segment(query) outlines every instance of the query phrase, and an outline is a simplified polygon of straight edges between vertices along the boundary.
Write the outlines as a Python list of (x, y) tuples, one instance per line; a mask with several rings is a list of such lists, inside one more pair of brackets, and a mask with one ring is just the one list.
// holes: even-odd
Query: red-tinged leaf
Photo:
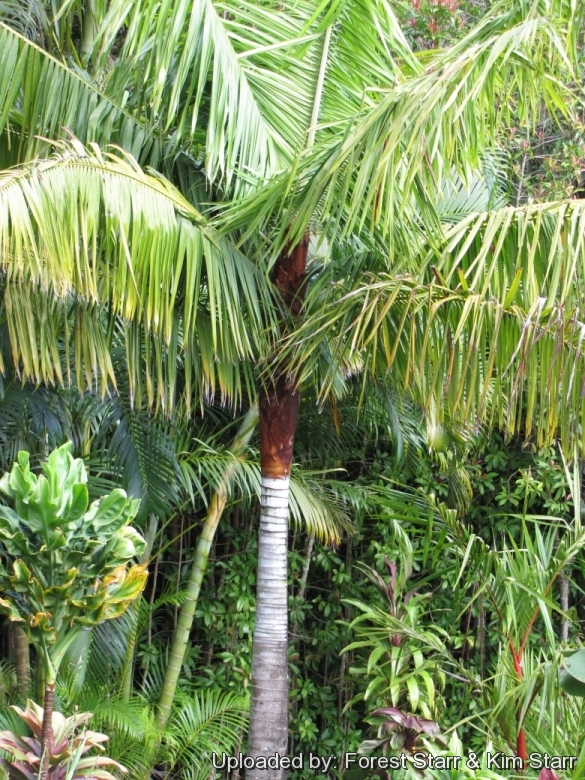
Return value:
[(38, 780), (38, 772), (30, 769), (27, 765), (20, 763), (15, 763), (9, 764), (7, 761), (9, 768), (10, 766), (9, 773), (10, 780)]
[(39, 739), (41, 738), (42, 729), (43, 711), (41, 707), (31, 700), (29, 698), (26, 703), (26, 709), (23, 710), (19, 707), (13, 704), (12, 708), (29, 727), (35, 736)]
[(395, 610), (396, 590), (396, 580), (397, 568), (395, 564), (386, 557), (385, 558), (385, 564), (389, 571), (390, 577), (390, 584), (389, 593), (392, 605)]
[(539, 774), (538, 780), (559, 780), (558, 776), (554, 770), (547, 768), (543, 768)]
[(24, 758), (27, 752), (26, 747), (19, 742), (17, 737), (10, 732), (5, 731), (0, 733), (0, 749), (4, 750), (17, 758)]
[(372, 712), (372, 716), (383, 715), (389, 717), (397, 723), (404, 724), (405, 720), (407, 716), (400, 709), (392, 707), (387, 708), (379, 708)]
[(96, 756), (80, 760), (77, 765), (78, 769), (88, 768), (91, 769), (95, 767), (111, 766), (114, 767), (120, 771), (126, 773), (128, 770), (116, 761), (110, 758), (101, 756), (94, 757)]
[(39, 741), (35, 739), (30, 737), (23, 736), (19, 738), (23, 741), (22, 742), (26, 743), (34, 754), (40, 756), (40, 745)]

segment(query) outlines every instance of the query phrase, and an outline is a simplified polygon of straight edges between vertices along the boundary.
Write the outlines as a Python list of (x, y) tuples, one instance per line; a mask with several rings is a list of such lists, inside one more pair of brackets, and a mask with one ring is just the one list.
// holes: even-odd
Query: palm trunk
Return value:
[(53, 711), (55, 686), (54, 682), (47, 682), (45, 689), (42, 727), (41, 736), (41, 768), (39, 780), (47, 780), (50, 766), (50, 759), (53, 748), (53, 738), (52, 717)]
[[(288, 601), (287, 576), (289, 483), (300, 397), (294, 379), (283, 374), (277, 377), (272, 388), (260, 395), (260, 446), (262, 486), (259, 535), (256, 616), (253, 642), (251, 708), (248, 745), (248, 755), (254, 758), (286, 755), (288, 731)], [(293, 316), (299, 313), (305, 291), (305, 276), (309, 237), (307, 232), (302, 240), (290, 253), (284, 250), (273, 271), (273, 281)], [(280, 780), (284, 775), (283, 770), (255, 768), (246, 772), (247, 780)]]
[[(248, 754), (253, 757), (283, 755), (287, 754), (288, 720), (288, 651), (287, 566), (288, 510), (289, 476), (277, 479), (262, 477), (262, 488), (257, 585), (258, 590), (253, 648), (252, 679), (252, 699), (254, 703), (250, 721)], [(256, 778), (281, 777), (280, 771), (247, 770), (246, 775), (248, 779)]]
[[(158, 707), (157, 728), (160, 735), (168, 720), (188, 642), (198, 598), (212, 543), (227, 500), (227, 488), (233, 477), (236, 466), (235, 463), (228, 466), (223, 476), (222, 483), (212, 497), (202, 531), (198, 541), (187, 587), (187, 597), (182, 606), (177, 623)], [(255, 428), (258, 412), (257, 404), (253, 404), (245, 416), (231, 449), (234, 454), (240, 453), (249, 441)]]
[(18, 689), (20, 693), (28, 695), (31, 680), (30, 673), (30, 652), (28, 638), (23, 628), (19, 625), (15, 623), (9, 623), (12, 630), (14, 645), (14, 652)]

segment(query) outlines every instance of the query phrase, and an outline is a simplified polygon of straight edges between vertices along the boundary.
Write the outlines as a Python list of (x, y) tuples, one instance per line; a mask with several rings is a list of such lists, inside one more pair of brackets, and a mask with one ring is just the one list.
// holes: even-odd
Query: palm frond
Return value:
[[(226, 400), (236, 401), (242, 392), (242, 376), (236, 364), (252, 357), (259, 347), (258, 339), (273, 308), (266, 280), (242, 254), (209, 227), (199, 212), (163, 177), (144, 173), (132, 158), (105, 156), (94, 146), (90, 152), (76, 143), (63, 146), (59, 155), (0, 175), (0, 252), (4, 281), (4, 306), (14, 363), (22, 375), (36, 382), (62, 382), (71, 377), (70, 354), (66, 350), (64, 367), (59, 358), (59, 335), (75, 354), (77, 384), (92, 386), (94, 377), (99, 379), (103, 393), (115, 379), (108, 343), (114, 321), (133, 322), (124, 327), (132, 400), (137, 403), (144, 385), (149, 406), (156, 402), (167, 412), (174, 408), (178, 362), (182, 362), (187, 405), (196, 391), (199, 400), (220, 390)], [(72, 326), (70, 311), (75, 302), (74, 315)]]
[(153, 714), (149, 706), (141, 699), (134, 697), (127, 701), (104, 688), (92, 686), (85, 686), (78, 705), (81, 710), (93, 713), (93, 717), (90, 723), (92, 729), (108, 734), (107, 755), (125, 766), (131, 777), (142, 777), (150, 770), (148, 745), (150, 740), (156, 736)]
[(155, 164), (161, 153), (159, 144), (152, 129), (138, 120), (119, 103), (103, 94), (81, 73), (72, 70), (15, 30), (0, 22), (0, 133), (8, 131), (8, 143), (17, 148), (16, 161), (30, 160), (48, 145), (45, 139), (64, 138), (64, 128), (68, 128), (85, 143), (96, 142), (100, 144), (116, 143), (139, 159), (147, 159)]
[(441, 232), (433, 203), (444, 182), (450, 180), (454, 168), (466, 183), (472, 170), (479, 170), (485, 153), (496, 146), (498, 133), (514, 111), (514, 123), (530, 123), (540, 116), (543, 100), (552, 116), (566, 110), (565, 90), (558, 78), (564, 73), (570, 77), (572, 70), (565, 46), (565, 31), (572, 18), (539, 17), (532, 12), (518, 21), (516, 12), (488, 17), (455, 46), (433, 57), (426, 71), (377, 92), (381, 95), (373, 107), (364, 106), (351, 126), (343, 124), (334, 135), (326, 134), (300, 161), (292, 173), (276, 179), (260, 193), (227, 210), (225, 220), (244, 227), (250, 237), (270, 215), (278, 214), (280, 231), (273, 250), (277, 253), (286, 241), (297, 242), (312, 219), (324, 223), (329, 235), (348, 234), (366, 225), (378, 228), (387, 239), (389, 256), (411, 255), (409, 236), (402, 223), (407, 220), (412, 229), (423, 218), (427, 234)]
[[(311, 345), (327, 336), (336, 359), (352, 371), (358, 354), (367, 372), (392, 370), (394, 382), (412, 390), (427, 409), (440, 408), (474, 424), (489, 416), (510, 431), (536, 432), (539, 446), (559, 434), (566, 447), (574, 436), (582, 436), (579, 422), (583, 413), (585, 370), (583, 344), (585, 330), (581, 320), (582, 305), (585, 209), (581, 202), (573, 201), (496, 210), (469, 216), (447, 230), (445, 250), (438, 255), (431, 251), (420, 265), (420, 276), (383, 274), (348, 289), (343, 282), (329, 288), (330, 304), (325, 306), (317, 287), (308, 305), (321, 307), (289, 340), (289, 352), (297, 352), (302, 379), (309, 378), (318, 357)], [(326, 394), (331, 386), (325, 382), (321, 394)]]
[(453, 171), (450, 179), (445, 181), (437, 200), (436, 207), (438, 215), (442, 222), (446, 224), (452, 224), (458, 222), (472, 214), (499, 209), (508, 205), (507, 188), (507, 172), (500, 161), (505, 155), (501, 154), (496, 156), (488, 156), (484, 162), (482, 173), (474, 172), (466, 183)]
[[(108, 94), (121, 95), (131, 77), (134, 88), (128, 98), (139, 114), (146, 113), (171, 136), (171, 144), (179, 148), (203, 148), (206, 174), (213, 181), (222, 180), (225, 189), (234, 177), (238, 193), (284, 169), (306, 144), (318, 96), (317, 84), (323, 56), (327, 71), (323, 97), (324, 113), (330, 122), (349, 119), (362, 104), (365, 87), (396, 80), (399, 69), (395, 57), (401, 57), (416, 69), (416, 62), (388, 2), (353, 1), (345, 3), (335, 2), (328, 8), (312, 0), (297, 0), (276, 6), (268, 2), (237, 2), (233, 0), (198, 0), (194, 4), (184, 0), (158, 8), (153, 0), (143, 0), (129, 7), (122, 1), (111, 3), (100, 46), (107, 53), (122, 24), (128, 26), (128, 33), (108, 85)], [(355, 36), (358, 23), (369, 37), (367, 42)], [(331, 48), (325, 44), (332, 32)]]
[[(171, 426), (151, 415), (133, 410), (130, 406), (128, 395), (124, 399), (117, 395), (111, 399), (100, 421), (100, 429), (92, 441), (93, 452), (101, 452), (102, 464), (109, 467), (129, 495), (141, 500), (139, 517), (143, 518), (152, 513), (163, 520), (178, 502), (178, 483), (179, 467)], [(123, 378), (118, 385), (125, 385)]]
[(248, 700), (244, 697), (231, 692), (226, 693), (211, 689), (194, 691), (191, 696), (181, 695), (177, 696), (177, 702), (163, 736), (163, 746), (164, 756), (171, 766), (171, 777), (179, 777), (191, 780), (206, 780), (212, 771), (212, 753), (232, 755), (240, 743), (247, 720)]
[(315, 6), (306, 2), (279, 7), (264, 3), (215, 2), (211, 0), (181, 1), (160, 7), (150, 0), (144, 0), (129, 7), (125, 2), (113, 2), (104, 25), (106, 36), (100, 46), (107, 52), (119, 28), (127, 24), (128, 34), (108, 84), (108, 94), (120, 94), (131, 77), (134, 87), (129, 99), (139, 113), (149, 113), (170, 136), (172, 146), (204, 146), (205, 171), (211, 180), (223, 178), (227, 187), (236, 171), (242, 183), (260, 181), (281, 168), (305, 135), (309, 123), (312, 94), (317, 73), (318, 35), (304, 28)]
[(34, 39), (46, 22), (46, 16), (43, 4), (38, 0), (28, 3), (22, 2), (22, 0), (3, 0), (0, 3), (0, 21), (14, 29), (26, 38), (30, 39)]
[(8, 470), (16, 459), (19, 450), (26, 450), (36, 456), (46, 456), (49, 451), (63, 442), (71, 431), (71, 416), (68, 410), (66, 399), (58, 393), (44, 387), (36, 389), (30, 384), (20, 385), (13, 380), (8, 380), (0, 397), (0, 470)]
[[(228, 450), (215, 449), (208, 443), (199, 441), (191, 451), (183, 453), (180, 459), (183, 488), (186, 494), (194, 500), (201, 500), (207, 504), (207, 496), (221, 486), (225, 487), (224, 475), (227, 469), (233, 469), (231, 483), (228, 487), (230, 498), (248, 499), (252, 497), (260, 498), (261, 484), (258, 452), (252, 448), (248, 448), (238, 457)], [(342, 498), (328, 488), (326, 474), (305, 469), (299, 464), (295, 464), (291, 474), (290, 491), (290, 513), (292, 521), (298, 525), (303, 525), (323, 541), (338, 544), (345, 533), (352, 531), (352, 525)]]
[[(100, 691), (107, 690), (109, 696), (119, 692), (121, 679), (126, 672), (126, 666), (128, 662), (128, 648), (134, 645), (137, 633), (137, 609), (133, 608), (128, 610), (121, 616), (113, 620), (105, 621), (97, 626), (92, 631), (92, 639), (86, 673), (87, 684), (84, 692), (95, 690)], [(146, 603), (142, 597), (138, 603), (138, 609), (146, 610)]]

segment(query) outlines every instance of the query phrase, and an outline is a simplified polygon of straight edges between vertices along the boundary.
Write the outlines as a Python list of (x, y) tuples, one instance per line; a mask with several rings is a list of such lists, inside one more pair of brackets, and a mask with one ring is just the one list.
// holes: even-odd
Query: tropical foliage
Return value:
[[(121, 771), (126, 771), (120, 764), (104, 756), (80, 757), (94, 748), (104, 749), (102, 743), (108, 740), (107, 735), (86, 730), (79, 734), (74, 733), (91, 717), (91, 713), (79, 713), (68, 718), (57, 712), (52, 713), (52, 726), (54, 742), (49, 759), (49, 777), (53, 780), (64, 780), (68, 777), (78, 780), (85, 777), (89, 780), (115, 780), (114, 775), (100, 767), (114, 767)], [(34, 738), (24, 737), (9, 731), (0, 732), (0, 747), (14, 759), (11, 763), (5, 758), (0, 759), (6, 777), (30, 780), (37, 776), (41, 765), (43, 709), (29, 699), (25, 711), (18, 707), (13, 707), (19, 716), (30, 728)]]
[[(72, 737), (67, 755), (54, 761), (53, 694), (66, 724), (81, 709), (109, 736), (108, 753), (133, 776), (210, 777), (213, 752), (333, 754), (362, 750), (406, 754), (419, 747), (433, 755), (510, 752), (525, 765), (530, 750), (580, 756), (573, 774), (582, 775), (582, 699), (560, 692), (578, 688), (577, 630), (582, 620), (580, 462), (583, 446), (583, 210), (580, 192), (583, 159), (582, 6), (572, 0), (286, 2), (217, 0), (0, 2), (0, 461), (2, 470), (0, 603), (10, 619), (2, 674), (5, 703), (36, 697), (25, 712), (30, 722), (44, 696), (43, 728), (25, 772), (74, 777), (86, 737)], [(21, 734), (13, 710), (3, 709), (8, 753), (36, 739)], [(250, 768), (248, 778), (270, 776)]]

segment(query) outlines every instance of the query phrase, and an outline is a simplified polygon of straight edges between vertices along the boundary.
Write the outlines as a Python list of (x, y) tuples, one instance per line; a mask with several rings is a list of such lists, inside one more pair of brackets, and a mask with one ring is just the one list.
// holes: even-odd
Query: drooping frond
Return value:
[(453, 170), (467, 182), (473, 170), (480, 169), (485, 153), (495, 146), (499, 130), (514, 111), (514, 123), (530, 123), (540, 116), (543, 100), (552, 115), (566, 110), (565, 91), (558, 78), (563, 74), (571, 76), (571, 66), (558, 22), (532, 14), (514, 25), (515, 18), (505, 14), (500, 18), (489, 17), (481, 28), (472, 32), (453, 48), (439, 53), (429, 61), (426, 71), (377, 92), (379, 97), (374, 106), (365, 106), (351, 127), (344, 125), (334, 134), (323, 134), (313, 150), (302, 157), (292, 176), (282, 175), (254, 197), (227, 210), (228, 223), (245, 226), (250, 236), (271, 215), (278, 214), (280, 231), (275, 251), (287, 241), (297, 242), (311, 219), (324, 222), (331, 234), (347, 234), (366, 225), (380, 229), (387, 239), (390, 258), (411, 253), (405, 221), (414, 229), (423, 220), (427, 234), (441, 231), (433, 204), (445, 181), (451, 180)]
[(177, 455), (170, 425), (152, 415), (135, 411), (129, 405), (129, 399), (116, 395), (109, 402), (100, 421), (100, 429), (92, 442), (95, 453), (100, 452), (104, 463), (116, 474), (121, 485), (130, 496), (141, 500), (139, 518), (143, 518), (152, 513), (164, 519), (178, 502), (178, 483), (179, 469)]
[[(441, 407), (472, 424), (491, 416), (510, 431), (536, 432), (539, 446), (560, 434), (565, 447), (574, 436), (582, 436), (580, 421), (585, 410), (585, 325), (582, 318), (585, 250), (585, 205), (578, 200), (565, 203), (542, 204), (471, 215), (448, 229), (443, 253), (430, 253), (417, 276), (380, 274), (351, 288), (340, 282), (320, 298), (316, 287), (307, 304), (316, 312), (290, 337), (288, 351), (297, 356), (302, 379), (311, 374), (318, 358), (312, 345), (321, 338), (330, 337), (333, 354), (347, 366), (355, 365), (354, 354), (359, 354), (365, 371), (392, 371), (393, 381), (414, 392), (425, 407), (441, 413)], [(327, 381), (321, 392), (329, 392)]]
[[(204, 159), (207, 177), (228, 187), (234, 177), (238, 193), (288, 167), (297, 153), (305, 147), (311, 128), (320, 118), (320, 103), (327, 122), (348, 120), (360, 108), (366, 87), (392, 84), (399, 76), (398, 57), (416, 70), (417, 64), (389, 4), (385, 1), (357, 0), (332, 3), (328, 8), (311, 0), (293, 0), (275, 5), (269, 2), (238, 2), (234, 0), (180, 0), (160, 6), (151, 0), (128, 4), (120, 0), (111, 4), (98, 47), (107, 53), (123, 24), (129, 29), (106, 90), (117, 100), (132, 78), (129, 103), (139, 115), (146, 114), (170, 136), (170, 148), (190, 148)], [(367, 39), (355, 32), (359, 25)]]
[(0, 471), (8, 471), (16, 459), (19, 450), (27, 450), (35, 455), (39, 453), (46, 457), (47, 452), (62, 443), (70, 429), (70, 416), (65, 398), (45, 388), (36, 389), (29, 384), (21, 386), (10, 380), (0, 393)]
[[(249, 448), (237, 457), (228, 450), (217, 449), (204, 442), (196, 442), (196, 447), (192, 447), (180, 457), (180, 463), (184, 492), (194, 500), (207, 502), (210, 492), (223, 485), (226, 470), (235, 466), (230, 487), (230, 498), (237, 499), (260, 498), (260, 465), (257, 451)], [(341, 493), (328, 488), (326, 474), (305, 469), (299, 464), (295, 464), (291, 474), (290, 518), (295, 524), (304, 526), (324, 542), (338, 544), (345, 533), (353, 531), (348, 510)]]
[(0, 5), (0, 19), (14, 29), (27, 38), (32, 39), (42, 27), (46, 20), (46, 16), (45, 9), (42, 3), (38, 0), (28, 3), (21, 0), (1, 0)]
[[(131, 396), (135, 401), (143, 386), (149, 406), (157, 403), (168, 413), (175, 403), (178, 362), (182, 363), (187, 404), (195, 391), (199, 399), (220, 391), (227, 400), (236, 401), (241, 394), (241, 378), (236, 363), (253, 357), (259, 347), (260, 335), (272, 309), (268, 285), (247, 258), (211, 229), (198, 211), (165, 178), (143, 172), (132, 158), (105, 156), (94, 146), (90, 152), (77, 143), (62, 146), (60, 155), (0, 174), (0, 261), (2, 265), (3, 303), (14, 363), (21, 375), (37, 383), (70, 381), (74, 355), (77, 383), (81, 387), (99, 380), (103, 393), (115, 378), (109, 351), (116, 322), (127, 323), (122, 329), (127, 351)], [(61, 339), (67, 345), (63, 356), (59, 355)]]
[(108, 85), (108, 94), (120, 94), (130, 77), (134, 86), (129, 100), (139, 114), (147, 113), (170, 135), (173, 147), (204, 147), (206, 173), (212, 181), (223, 177), (227, 186), (236, 171), (242, 183), (261, 181), (283, 167), (305, 135), (310, 117), (312, 95), (317, 74), (318, 34), (306, 27), (315, 6), (310, 3), (289, 4), (286, 8), (265, 3), (235, 3), (231, 0), (197, 0), (193, 3), (182, 0), (162, 6), (149, 0), (133, 3), (128, 13), (128, 3), (113, 2), (104, 25), (108, 37), (101, 46), (107, 51), (120, 26), (126, 23), (128, 33)]
[(441, 222), (445, 224), (454, 224), (474, 213), (502, 208), (508, 204), (508, 187), (507, 182), (508, 172), (500, 162), (500, 158), (505, 158), (504, 153), (495, 157), (489, 156), (484, 162), (482, 173), (474, 172), (466, 183), (454, 173), (450, 179), (445, 181), (436, 201), (436, 209)]
[(102, 94), (99, 89), (80, 73), (67, 67), (17, 31), (0, 22), (0, 136), (4, 133), (1, 143), (8, 145), (14, 163), (31, 159), (47, 146), (46, 139), (64, 138), (64, 128), (68, 128), (84, 143), (95, 142), (103, 145), (115, 143), (142, 161), (146, 158), (154, 165), (161, 154), (160, 139), (156, 140), (154, 130), (141, 119), (134, 116), (118, 102)]

